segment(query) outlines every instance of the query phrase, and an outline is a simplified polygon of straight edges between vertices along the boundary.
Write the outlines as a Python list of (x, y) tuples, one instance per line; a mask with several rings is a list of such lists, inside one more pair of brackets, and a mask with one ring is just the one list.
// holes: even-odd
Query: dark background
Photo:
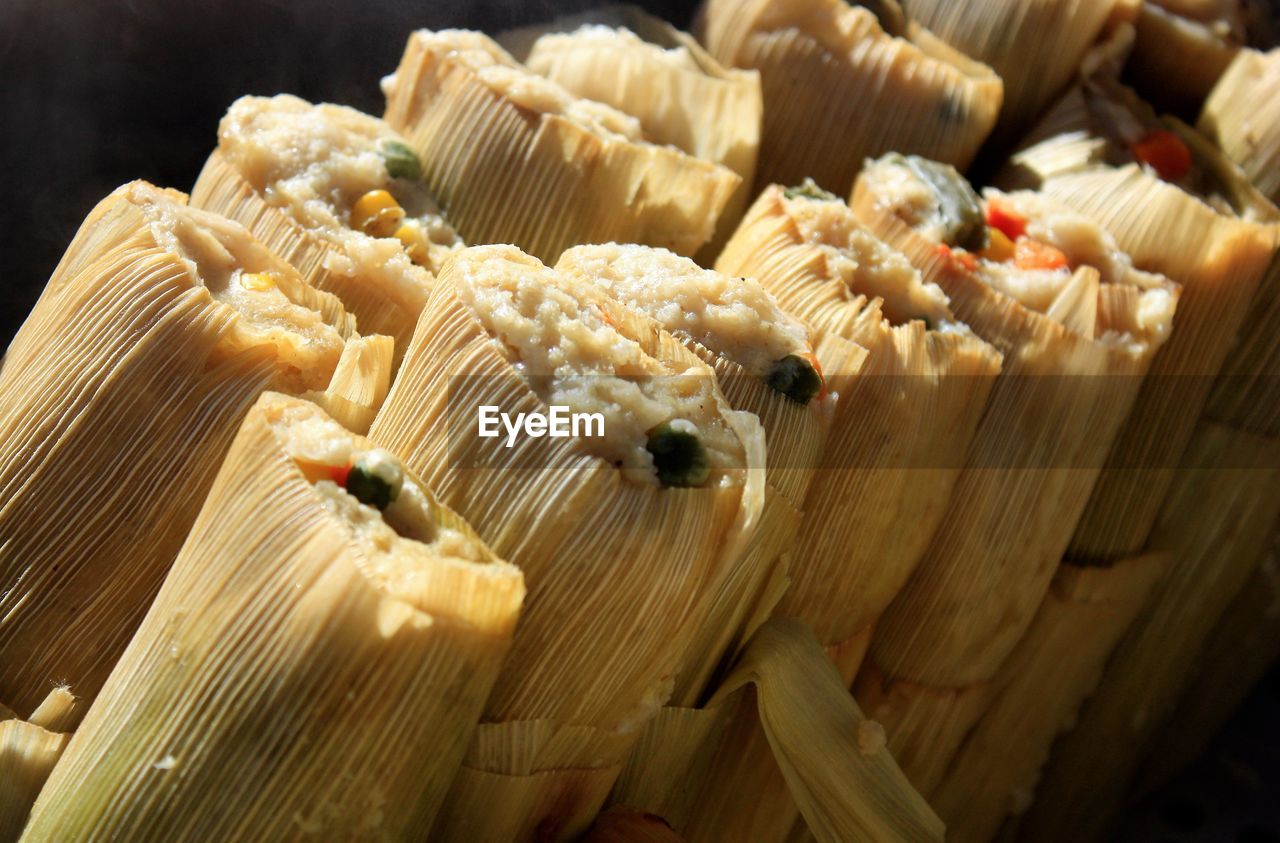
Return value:
[[(99, 199), (124, 182), (139, 178), (188, 191), (216, 140), (216, 125), (230, 103), (243, 94), (293, 93), (308, 100), (338, 102), (380, 115), (384, 107), (377, 81), (395, 69), (409, 33), (416, 28), (473, 28), (494, 32), (601, 5), (598, 0), (217, 0), (0, 0), (0, 180), (7, 198), (0, 202), (0, 285), (0, 348), (6, 348), (84, 216)], [(638, 0), (642, 6), (683, 26), (689, 22), (695, 4), (678, 0)]]
[[(602, 0), (453, 0), (202, 0), (0, 0), (0, 178), (6, 197), (0, 204), (0, 348), (6, 348), (87, 211), (113, 188), (136, 177), (187, 191), (216, 141), (217, 122), (238, 95), (290, 92), (309, 100), (338, 102), (380, 115), (383, 104), (377, 81), (395, 68), (408, 34), (415, 28), (476, 28), (492, 33), (600, 5)], [(1276, 747), (1280, 725), (1280, 674), (1273, 672), (1199, 765), (1134, 809), (1120, 834), (1127, 840), (1280, 843), (1276, 830), (1280, 810)], [(696, 4), (679, 0), (633, 0), (684, 28)]]

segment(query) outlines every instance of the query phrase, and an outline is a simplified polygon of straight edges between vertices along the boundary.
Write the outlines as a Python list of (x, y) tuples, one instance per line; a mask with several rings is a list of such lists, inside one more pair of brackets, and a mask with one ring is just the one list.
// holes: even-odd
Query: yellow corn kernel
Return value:
[(265, 291), (275, 288), (277, 284), (275, 273), (267, 271), (268, 272), (242, 273), (240, 277), (240, 284), (243, 289), (253, 291)]
[(420, 226), (410, 223), (405, 223), (396, 230), (394, 235), (403, 245), (411, 260), (420, 265), (425, 265), (428, 257), (428, 249), (425, 235)]
[(978, 254), (982, 258), (994, 262), (1004, 262), (1013, 258), (1015, 253), (1015, 245), (1012, 240), (1000, 230), (993, 227), (988, 227), (989, 245)]
[(374, 237), (392, 237), (405, 217), (405, 211), (388, 191), (379, 189), (367, 192), (354, 203), (351, 213), (351, 222), (352, 226)]

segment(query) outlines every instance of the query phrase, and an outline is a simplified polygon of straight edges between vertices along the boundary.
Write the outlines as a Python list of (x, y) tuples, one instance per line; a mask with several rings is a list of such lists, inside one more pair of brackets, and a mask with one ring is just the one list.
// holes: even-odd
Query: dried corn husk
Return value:
[[(362, 536), (361, 518), (382, 518), (352, 502), (350, 510), (334, 506), (301, 471), (290, 441), (305, 422), (325, 418), (312, 404), (268, 393), (250, 410), (165, 585), (35, 805), (25, 840), (168, 840), (328, 838), (350, 840), (424, 839), (463, 753), (509, 642), (524, 593), (520, 572), (491, 555), (458, 516), (438, 506), (426, 491), (414, 504), (434, 530), (448, 529), (454, 537), (387, 544)], [(368, 443), (334, 426), (324, 435), (349, 439), (352, 447), (369, 448)], [(464, 541), (476, 560), (454, 550)]]
[[(301, 392), (327, 389), (354, 324), (334, 298), (309, 288), (283, 263), (232, 222), (182, 206), (184, 197), (136, 181), (109, 196), (87, 217), (32, 313), (10, 347), (0, 377), (0, 697), (11, 709), (30, 710), (46, 696), (54, 680), (67, 684), (86, 708), (130, 638), (183, 541), (239, 420), (264, 388)], [(237, 286), (240, 268), (274, 273), (276, 289), (255, 300)], [(255, 303), (242, 313), (233, 304), (239, 294)]]
[(389, 336), (379, 334), (352, 338), (346, 342), (329, 384), (324, 390), (305, 393), (304, 397), (316, 404), (351, 431), (362, 435), (366, 433), (389, 390), (396, 349), (395, 340)]
[[(1003, 83), (990, 68), (955, 51), (913, 22), (899, 32), (887, 32), (870, 10), (838, 0), (706, 0), (694, 30), (710, 53), (726, 65), (760, 70), (766, 108), (756, 184), (796, 184), (809, 176), (825, 188), (845, 194), (866, 157), (892, 150), (920, 154), (966, 167), (995, 124), (1002, 100)], [(868, 119), (869, 114), (893, 114), (893, 119)]]
[(1254, 185), (1272, 201), (1280, 201), (1280, 103), (1273, 94), (1280, 84), (1280, 47), (1265, 53), (1254, 50), (1244, 50), (1234, 60), (1212, 91), (1197, 122), (1197, 129), (1217, 144), (1230, 159), (1238, 164)]
[[(1137, 19), (1135, 47), (1128, 71), (1135, 84), (1144, 94), (1152, 97), (1164, 108), (1195, 113), (1240, 51), (1244, 32), (1224, 31), (1223, 23), (1194, 14), (1187, 3), (1143, 2)], [(1221, 10), (1224, 4), (1201, 4), (1213, 13)]]
[[(1218, 152), (1191, 130), (1173, 121), (1168, 125), (1189, 145), (1199, 166), (1214, 174), (1239, 212), (1214, 207), (1133, 164), (1117, 167), (1105, 166), (1107, 142), (1094, 131), (1083, 91), (1078, 86), (1049, 114), (1027, 147), (1013, 156), (1003, 181), (1036, 184), (1044, 192), (1105, 227), (1140, 268), (1164, 273), (1183, 287), (1172, 335), (1155, 360), (1071, 541), (1070, 555), (1102, 562), (1141, 551), (1154, 523), (1176, 467), (1263, 276), (1280, 240), (1277, 213)], [(1135, 103), (1132, 94), (1114, 86), (1104, 90), (1117, 101)]]
[[(491, 545), (522, 568), (532, 593), (507, 665), (486, 708), (486, 721), (470, 751), (437, 832), (445, 839), (513, 839), (539, 828), (551, 840), (582, 833), (599, 808), (638, 729), (664, 702), (681, 658), (708, 611), (713, 588), (736, 561), (755, 526), (763, 498), (763, 445), (757, 421), (720, 403), (717, 411), (746, 447), (748, 468), (726, 475), (724, 483), (693, 489), (671, 489), (631, 483), (611, 463), (589, 454), (578, 439), (524, 438), (475, 467), (455, 438), (474, 429), (477, 405), (497, 405), (505, 412), (548, 412), (458, 295), (454, 275), (469, 272), (468, 261), (506, 261), (513, 272), (545, 272), (537, 262), (510, 246), (463, 250), (443, 270), (421, 319), (402, 370), (370, 434), (419, 469), (446, 502), (468, 517)], [(609, 315), (622, 332), (663, 363), (713, 374), (675, 339), (619, 307)]]
[(1280, 657), (1280, 537), (1279, 533), (1264, 554), (1261, 562), (1233, 599), (1204, 645), (1196, 666), (1194, 676), (1173, 712), (1149, 744), (1149, 752), (1136, 781), (1138, 790), (1143, 793), (1154, 791), (1203, 755), (1205, 750), (1234, 711)]
[(1157, 554), (1119, 561), (1107, 567), (1060, 566), (1049, 591), (1029, 629), (991, 684), (992, 700), (978, 725), (966, 738), (938, 786), (928, 796), (947, 824), (949, 840), (986, 842), (994, 838), (1006, 816), (1021, 813), (1030, 805), (1040, 769), (1048, 758), (1051, 743), (1057, 734), (1070, 728), (1085, 697), (1096, 686), (1110, 652), (1143, 606), (1159, 576), (1166, 571), (1169, 557)]
[[(569, 95), (562, 88), (525, 70), (492, 41), (478, 33), (420, 31), (411, 36), (397, 72), (386, 80), (388, 124), (405, 136), (421, 157), (425, 182), (449, 211), (450, 220), (467, 243), (512, 243), (550, 263), (567, 247), (581, 243), (632, 242), (665, 247), (690, 256), (712, 237), (716, 222), (741, 179), (730, 169), (668, 147), (643, 142), (635, 118)], [(510, 89), (482, 77), (462, 56), (482, 55), (512, 80)]]
[(73, 722), (72, 713), (75, 707), (75, 700), (65, 687), (54, 689), (25, 722), (0, 707), (0, 783), (0, 841), (10, 843), (19, 839), (36, 798), (71, 737), (67, 732)]
[(1036, 800), (1020, 826), (1023, 836), (1036, 840), (1093, 840), (1102, 836), (1119, 807), (1142, 752), (1178, 700), (1215, 624), (1257, 563), (1263, 547), (1271, 540), (1280, 504), (1280, 442), (1238, 432), (1213, 423), (1201, 424), (1186, 457), (1190, 470), (1182, 473), (1172, 488), (1149, 544), (1152, 551), (1168, 553), (1172, 561), (1144, 608), (1113, 653), (1095, 693), (1083, 709), (1075, 729), (1057, 741), (1036, 793)]
[(1004, 97), (996, 134), (1006, 140), (1025, 128), (1074, 77), (1085, 56), (1107, 26), (1117, 24), (1117, 19), (1132, 15), (1131, 4), (1109, 0), (1041, 0), (1032, 3), (1021, 0), (987, 0), (983, 2), (959, 2), (944, 0), (903, 0), (904, 11), (950, 46), (991, 66), (1004, 82)]
[(754, 181), (760, 139), (763, 104), (758, 72), (723, 67), (688, 34), (635, 6), (612, 5), (557, 19), (550, 24), (511, 32), (499, 38), (516, 59), (580, 97), (608, 104), (639, 119), (646, 140), (674, 146), (693, 156), (729, 167), (743, 179), (721, 213), (716, 235), (702, 253), (710, 263), (745, 211)]
[[(219, 132), (219, 147), (211, 154), (192, 189), (191, 204), (223, 215), (244, 225), (264, 245), (293, 265), (310, 285), (335, 295), (356, 318), (362, 333), (387, 335), (395, 339), (397, 364), (411, 335), (435, 271), (448, 250), (438, 247), (422, 267), (413, 263), (395, 239), (354, 236), (358, 244), (348, 247), (320, 232), (320, 220), (302, 220), (292, 216), (285, 200), (269, 197), (267, 180), (280, 177), (280, 166), (268, 167), (259, 161), (246, 162), (228, 151), (234, 134), (257, 115), (323, 120), (335, 134), (346, 132), (375, 148), (375, 140), (364, 135), (375, 132), (384, 140), (398, 140), (398, 136), (380, 120), (340, 106), (314, 105), (284, 94), (273, 99), (243, 98), (232, 107)], [(379, 168), (380, 178), (356, 185), (365, 173), (349, 177), (345, 188), (351, 191), (383, 189), (390, 185), (391, 177)], [(297, 153), (292, 150), (281, 150), (282, 157)]]
[(600, 815), (582, 840), (582, 843), (682, 843), (683, 839), (664, 821), (659, 817), (641, 812), (616, 809), (612, 809)]
[(1271, 438), (1280, 438), (1280, 381), (1275, 376), (1280, 369), (1280, 334), (1274, 328), (1280, 321), (1280, 259), (1273, 257), (1246, 316), (1239, 335), (1221, 370), (1205, 409), (1205, 416), (1239, 429)]

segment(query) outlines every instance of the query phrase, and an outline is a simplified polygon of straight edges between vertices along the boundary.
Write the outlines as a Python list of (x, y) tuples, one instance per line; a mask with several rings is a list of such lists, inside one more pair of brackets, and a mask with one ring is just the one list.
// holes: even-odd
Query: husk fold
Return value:
[[(702, 7), (694, 30), (709, 52), (725, 65), (760, 70), (765, 109), (756, 184), (797, 184), (808, 176), (827, 189), (845, 194), (866, 157), (892, 150), (923, 155), (966, 168), (993, 127), (1002, 102), (1003, 83), (990, 68), (954, 51), (912, 21), (901, 33), (886, 33), (871, 11), (839, 0), (707, 0)], [(867, 119), (868, 114), (891, 114), (893, 119)]]
[[(88, 216), (7, 353), (0, 376), (0, 672), (0, 701), (17, 711), (34, 709), (56, 681), (67, 684), (86, 709), (134, 631), (183, 541), (243, 413), (265, 388), (297, 392), (325, 390), (338, 364), (345, 337), (354, 339), (354, 323), (334, 298), (307, 287), (290, 268), (232, 223), (182, 207), (185, 197), (135, 181), (109, 196)], [(266, 318), (250, 318), (212, 294), (204, 271), (219, 273), (240, 263), (277, 274), (279, 291), (312, 320), (309, 338)], [(156, 240), (180, 229), (210, 250), (231, 249), (226, 255), (189, 259)], [(215, 248), (199, 238), (222, 238)]]
[[(478, 563), (431, 552), (372, 551), (303, 473), (286, 446), (286, 429), (302, 418), (324, 416), (311, 404), (268, 393), (249, 411), (186, 543), (154, 604), (36, 803), (24, 840), (104, 840), (313, 839), (316, 835), (345, 840), (424, 839), (458, 764), (510, 640), (524, 593), (520, 572), (490, 555)], [(427, 499), (428, 517), (469, 537), (486, 554), (461, 519)]]
[(1207, 422), (1200, 425), (1186, 458), (1187, 471), (1181, 472), (1168, 497), (1149, 545), (1151, 551), (1170, 554), (1171, 561), (1143, 610), (1113, 652), (1095, 693), (1082, 710), (1076, 727), (1057, 741), (1036, 793), (1036, 800), (1020, 825), (1021, 834), (1036, 840), (1090, 840), (1102, 838), (1122, 801), (1140, 757), (1186, 687), (1211, 631), (1256, 565), (1263, 549), (1272, 538), (1280, 503), (1280, 443)]
[(22, 720), (0, 707), (0, 783), (0, 842), (9, 843), (20, 838), (31, 808), (44, 784), (71, 737), (67, 732), (73, 720), (71, 716), (75, 708), (75, 698), (62, 687), (54, 689), (28, 719)]
[[(1000, 180), (1006, 184), (1032, 185), (1107, 229), (1138, 267), (1167, 275), (1183, 287), (1171, 337), (1157, 355), (1077, 527), (1069, 551), (1072, 557), (1103, 562), (1141, 552), (1202, 410), (1280, 241), (1276, 209), (1248, 185), (1242, 175), (1201, 137), (1175, 121), (1168, 124), (1190, 147), (1198, 164), (1215, 173), (1241, 207), (1241, 214), (1226, 214), (1134, 164), (1116, 167), (1104, 165), (1107, 142), (1093, 129), (1083, 93), (1077, 85), (1048, 115), (1010, 162)], [(1240, 361), (1250, 371), (1265, 360), (1272, 338), (1265, 334), (1254, 339), (1255, 358)], [(1121, 100), (1133, 95), (1114, 86), (1108, 94)]]
[[(523, 839), (535, 829), (548, 840), (581, 834), (601, 805), (639, 728), (658, 711), (694, 635), (706, 618), (715, 587), (738, 560), (755, 526), (763, 499), (763, 442), (756, 422), (721, 403), (719, 412), (739, 434), (748, 455), (747, 469), (705, 488), (673, 489), (631, 483), (611, 464), (586, 452), (577, 440), (527, 437), (474, 463), (463, 438), (474, 428), (478, 405), (496, 405), (507, 413), (548, 412), (456, 292), (454, 275), (467, 260), (509, 260), (515, 272), (537, 263), (510, 246), (465, 250), (445, 267), (425, 308), (400, 375), (372, 429), (370, 437), (399, 454), (439, 492), (442, 500), (466, 516), (491, 546), (523, 569), (531, 596), (510, 654), (436, 833), (443, 839)], [(610, 317), (654, 358), (712, 373), (670, 335), (655, 330), (653, 323), (620, 308)]]
[(1244, 50), (1234, 59), (1210, 94), (1196, 124), (1197, 128), (1221, 148), (1226, 155), (1239, 166), (1257, 189), (1273, 201), (1280, 201), (1280, 102), (1273, 94), (1280, 82), (1280, 47), (1265, 53), (1255, 50)]
[(409, 140), (421, 157), (426, 184), (449, 211), (450, 221), (468, 244), (512, 243), (549, 264), (571, 245), (617, 241), (666, 247), (690, 256), (712, 237), (718, 217), (741, 180), (732, 170), (670, 148), (597, 132), (566, 117), (525, 107), (488, 84), (425, 31), (412, 35), (396, 72), (387, 85), (386, 121)]

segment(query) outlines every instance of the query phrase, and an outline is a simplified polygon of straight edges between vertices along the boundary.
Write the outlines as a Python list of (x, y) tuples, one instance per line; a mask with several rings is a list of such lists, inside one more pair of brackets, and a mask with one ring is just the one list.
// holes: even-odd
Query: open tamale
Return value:
[(1082, 709), (1076, 726), (1056, 742), (1031, 806), (1018, 827), (1027, 840), (1103, 840), (1127, 793), (1127, 786), (1142, 755), (1188, 685), (1211, 632), (1271, 541), (1280, 509), (1280, 442), (1203, 422), (1184, 460), (1189, 469), (1178, 474), (1149, 543), (1150, 551), (1170, 554), (1171, 561), (1143, 610), (1113, 652), (1097, 689)]
[[(966, 168), (994, 125), (1001, 106), (1003, 85), (992, 69), (952, 49), (915, 23), (840, 0), (705, 0), (694, 31), (711, 54), (725, 65), (760, 70), (765, 109), (756, 184), (797, 184), (809, 176), (822, 187), (845, 194), (865, 158), (894, 150), (929, 156)], [(870, 119), (871, 114), (891, 114), (890, 119)], [(887, 9), (892, 3), (875, 4)]]
[(760, 138), (763, 104), (758, 71), (723, 67), (688, 34), (634, 6), (604, 6), (582, 14), (557, 19), (550, 24), (507, 33), (498, 39), (528, 68), (555, 81), (577, 96), (606, 104), (637, 117), (646, 140), (677, 147), (690, 155), (727, 166), (743, 179), (721, 213), (716, 235), (702, 252), (712, 259), (739, 220), (747, 205), (754, 182)]
[(1181, 456), (1280, 241), (1280, 213), (1246, 181), (1242, 173), (1193, 130), (1171, 119), (1162, 120), (1130, 91), (1103, 76), (1083, 80), (1060, 101), (1013, 156), (999, 180), (1008, 185), (1033, 186), (1104, 227), (1141, 268), (1166, 274), (1183, 287), (1172, 337), (1156, 358), (1071, 541), (1070, 556), (1099, 563), (1142, 552)]
[[(1116, 433), (1127, 414), (1153, 353), (1167, 337), (1179, 293), (1167, 278), (1138, 270), (1103, 229), (1045, 197), (1025, 192), (1006, 194), (991, 190), (980, 198), (952, 168), (921, 159), (890, 155), (869, 164), (856, 185), (852, 208), (872, 231), (903, 252), (949, 295), (954, 314), (1004, 354), (1004, 364), (946, 511), (915, 572), (885, 614), (872, 637), (868, 668), (856, 692), (872, 716), (886, 723), (892, 748), (915, 785), (928, 795), (989, 698), (991, 680), (1029, 626), (1047, 590)], [(888, 709), (870, 701), (887, 694), (911, 699)], [(909, 749), (904, 743), (929, 734), (933, 743)]]
[(24, 721), (0, 707), (0, 843), (17, 843), (25, 826), (31, 807), (70, 739), (67, 731), (74, 721), (75, 699), (66, 688), (60, 687), (52, 690), (43, 703)]
[[(264, 389), (316, 394), (328, 389), (344, 354), (344, 336), (354, 340), (354, 323), (333, 297), (315, 290), (234, 222), (185, 206), (183, 196), (136, 181), (103, 199), (85, 221), (5, 357), (0, 383), (0, 701), (18, 711), (34, 709), (55, 684), (67, 684), (84, 711), (127, 643), (181, 545), (243, 413)], [(366, 364), (338, 377), (337, 394), (355, 398), (364, 379), (386, 385), (386, 371), (377, 372), (379, 342), (353, 349)]]
[(146, 618), (76, 733), (33, 809), (24, 838), (31, 841), (269, 839), (426, 840), (506, 652), (525, 592), (520, 572), (495, 557), (460, 518), (443, 507), (395, 457), (347, 431), (308, 402), (268, 392), (250, 409), (188, 538)]
[(607, 105), (574, 96), (559, 85), (524, 68), (485, 34), (455, 30), (412, 34), (398, 69), (382, 83), (387, 97), (386, 121), (405, 136), (420, 159), (424, 181), (448, 210), (449, 219), (468, 244), (511, 243), (550, 263), (571, 245), (617, 241), (662, 246), (690, 256), (712, 237), (717, 220), (742, 179), (727, 167), (645, 140), (639, 120)]
[[(436, 832), (444, 839), (511, 839), (538, 830), (548, 840), (580, 835), (603, 802), (629, 745), (670, 694), (677, 669), (710, 604), (710, 592), (742, 554), (758, 518), (764, 495), (763, 437), (756, 417), (731, 410), (716, 383), (714, 372), (652, 320), (624, 309), (595, 285), (549, 269), (513, 246), (470, 247), (454, 256), (438, 278), (396, 383), (371, 430), (371, 438), (398, 453), (501, 554), (523, 569), (531, 595), (509, 657)], [(478, 415), (485, 406), (502, 412), (508, 420), (565, 411), (600, 422), (569, 436), (511, 435), (500, 440), (479, 435)]]
[(422, 166), (415, 153), (382, 121), (343, 106), (311, 104), (286, 94), (270, 98), (244, 97), (236, 101), (220, 123), (217, 149), (210, 157), (192, 190), (191, 204), (224, 215), (244, 225), (262, 243), (296, 267), (308, 284), (335, 294), (358, 320), (361, 331), (394, 337), (398, 361), (412, 333), (432, 279), (446, 257), (462, 244), (422, 182)]

